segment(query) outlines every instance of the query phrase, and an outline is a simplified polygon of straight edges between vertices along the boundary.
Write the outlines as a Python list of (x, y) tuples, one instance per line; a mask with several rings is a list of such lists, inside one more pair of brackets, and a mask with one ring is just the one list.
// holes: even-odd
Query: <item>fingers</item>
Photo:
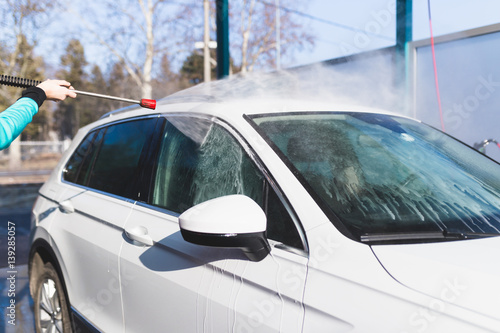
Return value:
[(59, 101), (63, 101), (68, 97), (75, 98), (77, 94), (69, 89), (74, 89), (69, 82), (65, 80), (45, 80), (36, 87), (43, 89), (45, 93), (48, 100)]
[(70, 87), (71, 85), (68, 81), (64, 80), (49, 80), (51, 79), (45, 81), (49, 81), (57, 85), (66, 87)]
[(77, 94), (73, 91), (71, 91), (75, 89), (71, 86), (69, 86), (68, 91), (68, 92), (67, 96), (72, 98), (76, 98), (77, 96)]

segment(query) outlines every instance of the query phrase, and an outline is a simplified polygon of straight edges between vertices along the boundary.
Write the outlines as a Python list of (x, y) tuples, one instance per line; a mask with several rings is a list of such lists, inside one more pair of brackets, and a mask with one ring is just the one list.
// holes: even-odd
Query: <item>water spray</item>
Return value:
[[(155, 110), (156, 106), (156, 100), (151, 99), (147, 99), (135, 100), (112, 96), (82, 91), (72, 89), (70, 90), (76, 93), (76, 94), (106, 99), (124, 102), (135, 104), (138, 104), (142, 107)], [(28, 79), (10, 76), (4, 75), (0, 75), (0, 84), (11, 86), (15, 87), (24, 88), (34, 87), (43, 82), (41, 81)]]

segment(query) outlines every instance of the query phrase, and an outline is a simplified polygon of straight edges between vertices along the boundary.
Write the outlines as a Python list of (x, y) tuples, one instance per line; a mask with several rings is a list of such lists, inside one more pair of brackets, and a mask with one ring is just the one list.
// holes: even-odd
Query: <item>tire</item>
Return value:
[(36, 333), (63, 333), (72, 332), (68, 304), (62, 284), (56, 271), (53, 267), (51, 263), (47, 263), (36, 280), (34, 298), (34, 310)]

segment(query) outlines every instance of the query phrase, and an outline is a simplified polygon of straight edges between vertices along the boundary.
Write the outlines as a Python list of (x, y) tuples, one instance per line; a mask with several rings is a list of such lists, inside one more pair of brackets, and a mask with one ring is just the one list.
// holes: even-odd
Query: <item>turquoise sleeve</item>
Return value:
[(24, 129), (32, 120), (33, 116), (38, 112), (38, 104), (32, 99), (27, 97), (23, 97), (4, 111), (0, 113), (0, 150), (9, 147), (12, 141), (16, 139)]

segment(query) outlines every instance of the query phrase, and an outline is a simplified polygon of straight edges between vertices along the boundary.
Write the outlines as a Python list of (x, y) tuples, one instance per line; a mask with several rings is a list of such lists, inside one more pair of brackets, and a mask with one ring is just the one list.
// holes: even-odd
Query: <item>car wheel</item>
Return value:
[(71, 332), (71, 325), (67, 303), (64, 290), (58, 275), (51, 263), (47, 263), (44, 267), (36, 282), (34, 300), (34, 310), (36, 331), (39, 333), (51, 332)]

